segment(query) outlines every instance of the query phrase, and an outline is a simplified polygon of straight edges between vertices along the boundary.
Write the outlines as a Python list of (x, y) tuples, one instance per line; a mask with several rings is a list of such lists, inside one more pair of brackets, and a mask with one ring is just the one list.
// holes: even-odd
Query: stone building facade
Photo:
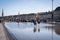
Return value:
[(60, 21), (60, 7), (58, 7), (54, 10), (53, 17), (54, 21)]
[[(16, 15), (7, 16), (1, 17), (0, 18), (1, 20), (2, 18), (6, 21), (19, 19), (22, 20), (35, 20), (36, 18), (36, 14), (38, 14), (39, 20), (46, 20), (51, 21), (52, 19), (52, 12), (43, 12), (39, 13), (32, 13), (28, 14)], [(54, 10), (53, 15), (53, 21), (60, 21), (60, 7), (58, 7)]]

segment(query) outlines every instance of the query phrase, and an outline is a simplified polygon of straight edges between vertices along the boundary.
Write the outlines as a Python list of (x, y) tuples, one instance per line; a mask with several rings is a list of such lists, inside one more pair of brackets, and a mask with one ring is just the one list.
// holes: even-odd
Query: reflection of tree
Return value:
[(46, 26), (45, 28), (47, 29), (48, 27), (48, 30), (52, 30), (53, 28), (53, 32), (55, 29), (55, 33), (58, 35), (60, 35), (60, 25), (55, 25), (57, 26)]
[(60, 35), (60, 27), (56, 26), (55, 28), (54, 26), (54, 29), (56, 33), (56, 34)]

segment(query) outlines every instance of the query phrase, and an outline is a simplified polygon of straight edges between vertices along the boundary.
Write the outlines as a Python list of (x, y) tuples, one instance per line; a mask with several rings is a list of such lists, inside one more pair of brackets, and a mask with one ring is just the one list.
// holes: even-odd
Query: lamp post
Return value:
[[(54, 0), (52, 0), (52, 21), (53, 21), (53, 2)], [(52, 40), (53, 40), (53, 26), (52, 26)], [(54, 25), (52, 24), (52, 25)]]
[[(52, 0), (52, 21), (53, 21), (53, 2), (54, 0)], [(53, 26), (52, 26), (52, 40), (53, 40)], [(52, 24), (52, 25), (54, 25)]]
[(52, 1), (52, 22), (53, 20), (53, 0)]

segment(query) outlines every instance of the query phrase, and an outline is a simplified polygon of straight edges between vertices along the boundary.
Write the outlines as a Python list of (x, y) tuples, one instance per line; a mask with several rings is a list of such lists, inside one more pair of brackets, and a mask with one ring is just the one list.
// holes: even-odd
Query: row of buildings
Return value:
[[(36, 13), (32, 13), (28, 14), (16, 15), (4, 16), (3, 15), (3, 10), (2, 13), (2, 17), (0, 17), (0, 20), (3, 19), (6, 21), (10, 21), (11, 20), (16, 21), (17, 19), (22, 20), (35, 20), (36, 18), (36, 14), (38, 14), (39, 21), (40, 20), (47, 20), (45, 21), (49, 20), (47, 21), (52, 21), (52, 12), (48, 11), (50, 12), (46, 12)], [(60, 7), (57, 7), (53, 12), (53, 21), (60, 21)]]

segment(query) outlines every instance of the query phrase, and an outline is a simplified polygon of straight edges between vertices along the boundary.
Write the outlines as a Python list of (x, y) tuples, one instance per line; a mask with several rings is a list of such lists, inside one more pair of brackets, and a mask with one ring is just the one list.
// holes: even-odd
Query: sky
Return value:
[[(1, 17), (2, 9), (4, 10), (4, 14), (5, 16), (12, 15), (18, 15), (18, 13), (23, 14), (35, 13), (42, 12), (47, 12), (52, 10), (52, 1), (50, 0), (0, 0), (0, 15)], [(53, 9), (54, 9), (59, 6), (60, 6), (60, 0), (54, 0), (53, 5)]]

